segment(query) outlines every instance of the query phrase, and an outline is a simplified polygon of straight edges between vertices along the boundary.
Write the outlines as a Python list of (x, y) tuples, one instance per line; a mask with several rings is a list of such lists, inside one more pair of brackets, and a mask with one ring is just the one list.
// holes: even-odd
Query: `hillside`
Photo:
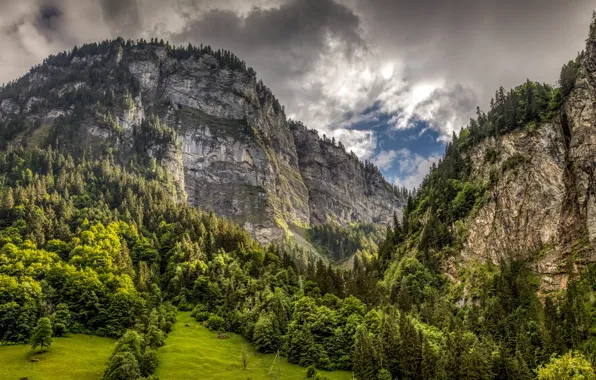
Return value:
[(437, 168), (426, 177), (416, 197), (410, 200), (404, 212), (404, 223), (410, 247), (420, 251), (434, 251), (435, 265), (457, 282), (462, 278), (461, 272), (476, 262), (497, 264), (504, 259), (526, 260), (540, 278), (542, 291), (555, 291), (566, 288), (568, 281), (596, 260), (596, 244), (594, 163), (596, 159), (595, 105), (596, 95), (596, 33), (593, 26), (584, 52), (562, 68), (559, 88), (529, 81), (509, 91), (499, 88), (488, 113), (478, 112), (477, 116), (447, 147), (445, 156)]
[(177, 48), (158, 40), (133, 42), (119, 39), (83, 46), (47, 59), (24, 76), (0, 90), (0, 121), (5, 126), (0, 134), (1, 146), (21, 144), (43, 148), (49, 146), (74, 155), (90, 154), (93, 158), (111, 155), (126, 167), (135, 168), (143, 160), (159, 167), (175, 186), (177, 199), (232, 219), (245, 227), (262, 243), (278, 239), (293, 229), (329, 222), (344, 224), (358, 222), (388, 223), (395, 212), (400, 213), (405, 200), (403, 193), (388, 183), (377, 168), (361, 161), (342, 146), (296, 122), (287, 121), (283, 108), (265, 85), (256, 79), (256, 73), (231, 53), (212, 50), (209, 46)]

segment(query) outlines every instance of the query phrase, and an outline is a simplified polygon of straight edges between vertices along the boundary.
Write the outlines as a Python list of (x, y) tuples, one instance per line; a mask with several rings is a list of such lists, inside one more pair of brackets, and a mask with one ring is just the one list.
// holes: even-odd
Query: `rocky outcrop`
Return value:
[(396, 197), (391, 188), (375, 168), (368, 168), (353, 155), (347, 154), (344, 148), (333, 143), (320, 138), (315, 130), (309, 130), (301, 124), (295, 124), (292, 129), (297, 148), (302, 176), (309, 190), (310, 221), (314, 224), (324, 223), (330, 219), (343, 224), (360, 221), (386, 224), (390, 222), (394, 212), (401, 218), (401, 208), (396, 208)]
[[(56, 134), (54, 127), (75, 117), (80, 98), (99, 96), (101, 100), (86, 106), (85, 112), (76, 119), (77, 129), (75, 147), (91, 149), (102, 154), (109, 148), (125, 161), (133, 153), (139, 153), (139, 141), (143, 144), (140, 151), (156, 160), (176, 186), (178, 199), (240, 222), (263, 243), (280, 238), (295, 227), (308, 227), (311, 223), (367, 221), (385, 223), (404, 204), (378, 172), (366, 170), (363, 164), (340, 147), (322, 140), (312, 131), (291, 129), (283, 109), (265, 86), (258, 82), (253, 71), (234, 65), (211, 51), (176, 53), (164, 44), (135, 44), (113, 41), (109, 48), (89, 49), (89, 54), (70, 53), (48, 61), (0, 95), (0, 118), (30, 120), (22, 125), (39, 130), (39, 141)], [(141, 125), (155, 115), (161, 122), (156, 128), (168, 128), (176, 135), (174, 139), (151, 138), (142, 135)]]
[[(475, 182), (490, 187), (481, 205), (468, 220), (464, 233), (462, 254), (464, 261), (479, 259), (496, 262), (504, 255), (523, 256), (531, 260), (537, 273), (541, 274), (544, 290), (564, 288), (570, 274), (589, 262), (596, 262), (596, 184), (594, 180), (596, 159), (596, 41), (589, 40), (587, 48), (582, 57), (580, 70), (573, 90), (564, 101), (560, 115), (534, 129), (513, 132), (499, 138), (486, 140), (473, 149), (470, 157), (473, 164), (472, 176)], [(497, 159), (487, 160), (490, 156)]]

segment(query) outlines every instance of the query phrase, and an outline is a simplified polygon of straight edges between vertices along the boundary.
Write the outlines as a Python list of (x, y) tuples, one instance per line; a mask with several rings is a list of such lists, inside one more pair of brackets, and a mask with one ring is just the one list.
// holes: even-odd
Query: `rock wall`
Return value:
[[(497, 141), (493, 139), (486, 140), (473, 149), (471, 156), (473, 179), (479, 184), (487, 184), (493, 181), (481, 207), (468, 219), (462, 254), (464, 261), (475, 259), (496, 261), (504, 255), (521, 256), (531, 259), (537, 272), (541, 275), (544, 290), (564, 288), (570, 274), (589, 262), (596, 262), (596, 204), (594, 175), (596, 164), (596, 43), (588, 41), (588, 47), (582, 58), (581, 67), (573, 90), (564, 102), (560, 115), (534, 130), (517, 131), (503, 136)], [(486, 162), (491, 150), (498, 153), (495, 162)]]
[(298, 124), (293, 129), (294, 139), (296, 143), (302, 176), (309, 190), (310, 221), (313, 225), (323, 223), (331, 219), (343, 224), (359, 221), (364, 221), (385, 224), (390, 223), (395, 211), (401, 219), (401, 203), (392, 192), (384, 178), (375, 171), (367, 170), (361, 161), (354, 156), (347, 154), (343, 148), (327, 141), (321, 140), (316, 132)]
[[(143, 149), (161, 165), (178, 186), (178, 198), (199, 207), (233, 219), (243, 225), (262, 242), (275, 240), (294, 228), (332, 220), (342, 223), (358, 221), (388, 222), (395, 211), (399, 212), (404, 201), (396, 196), (380, 174), (367, 172), (359, 161), (340, 148), (321, 140), (312, 132), (291, 130), (283, 109), (250, 70), (232, 69), (210, 54), (192, 55), (181, 59), (164, 46), (147, 44), (118, 47), (117, 53), (95, 54), (75, 57), (59, 66), (48, 65), (26, 76), (22, 82), (26, 84), (16, 100), (0, 94), (0, 121), (23, 116), (32, 120), (40, 120), (42, 125), (53, 125), (72, 113), (74, 104), (66, 104), (60, 109), (48, 109), (43, 91), (30, 91), (55, 82), (48, 96), (66, 99), (78, 91), (95, 85), (79, 78), (71, 79), (72, 72), (94, 70), (105, 82), (105, 92), (128, 85), (119, 77), (131, 75), (140, 88), (128, 90), (135, 96), (122, 105), (101, 105), (102, 112), (88, 112), (78, 131), (78, 140), (82, 146), (112, 146), (122, 156), (127, 156), (138, 137), (134, 132), (148, 116), (157, 115), (163, 123), (176, 132), (176, 142), (147, 144)], [(113, 115), (118, 123), (110, 120)]]

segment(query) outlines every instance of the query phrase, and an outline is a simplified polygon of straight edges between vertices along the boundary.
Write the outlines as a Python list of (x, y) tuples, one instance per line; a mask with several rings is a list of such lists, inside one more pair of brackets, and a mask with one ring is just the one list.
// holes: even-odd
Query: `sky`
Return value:
[(285, 107), (287, 115), (339, 140), (362, 159), (374, 162), (390, 181), (409, 188), (416, 187), (442, 155), (445, 143), (466, 124), (478, 106), (485, 110), (497, 87), (511, 88), (529, 79), (555, 85), (562, 65), (584, 48), (595, 0), (35, 0), (0, 0), (0, 83), (15, 79), (48, 56), (81, 44), (120, 36), (132, 39), (158, 37), (176, 44), (207, 44), (232, 51), (254, 69)]

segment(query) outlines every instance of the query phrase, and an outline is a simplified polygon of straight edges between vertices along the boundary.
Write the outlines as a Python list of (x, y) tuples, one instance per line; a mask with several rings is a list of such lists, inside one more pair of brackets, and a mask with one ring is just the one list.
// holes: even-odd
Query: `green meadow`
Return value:
[(115, 344), (115, 340), (101, 337), (86, 335), (73, 335), (65, 338), (53, 338), (53, 344), (45, 351), (39, 354), (39, 349), (33, 350), (27, 345), (0, 346), (0, 379), (17, 380), (24, 378), (31, 380), (58, 380), (101, 379)]
[[(281, 379), (288, 380), (306, 380), (306, 368), (291, 364), (284, 358), (276, 361), (276, 354), (258, 354), (242, 336), (231, 333), (224, 334), (227, 338), (223, 339), (194, 320), (187, 311), (178, 314), (177, 321), (168, 337), (165, 345), (159, 349), (159, 366), (155, 374), (161, 380), (196, 379), (205, 380), (218, 379), (241, 380)], [(320, 371), (320, 374), (325, 376), (331, 380), (347, 380), (352, 378), (352, 373), (340, 371), (330, 372)], [(242, 359), (242, 352), (244, 346), (248, 351), (248, 362), (247, 369), (243, 370)]]

